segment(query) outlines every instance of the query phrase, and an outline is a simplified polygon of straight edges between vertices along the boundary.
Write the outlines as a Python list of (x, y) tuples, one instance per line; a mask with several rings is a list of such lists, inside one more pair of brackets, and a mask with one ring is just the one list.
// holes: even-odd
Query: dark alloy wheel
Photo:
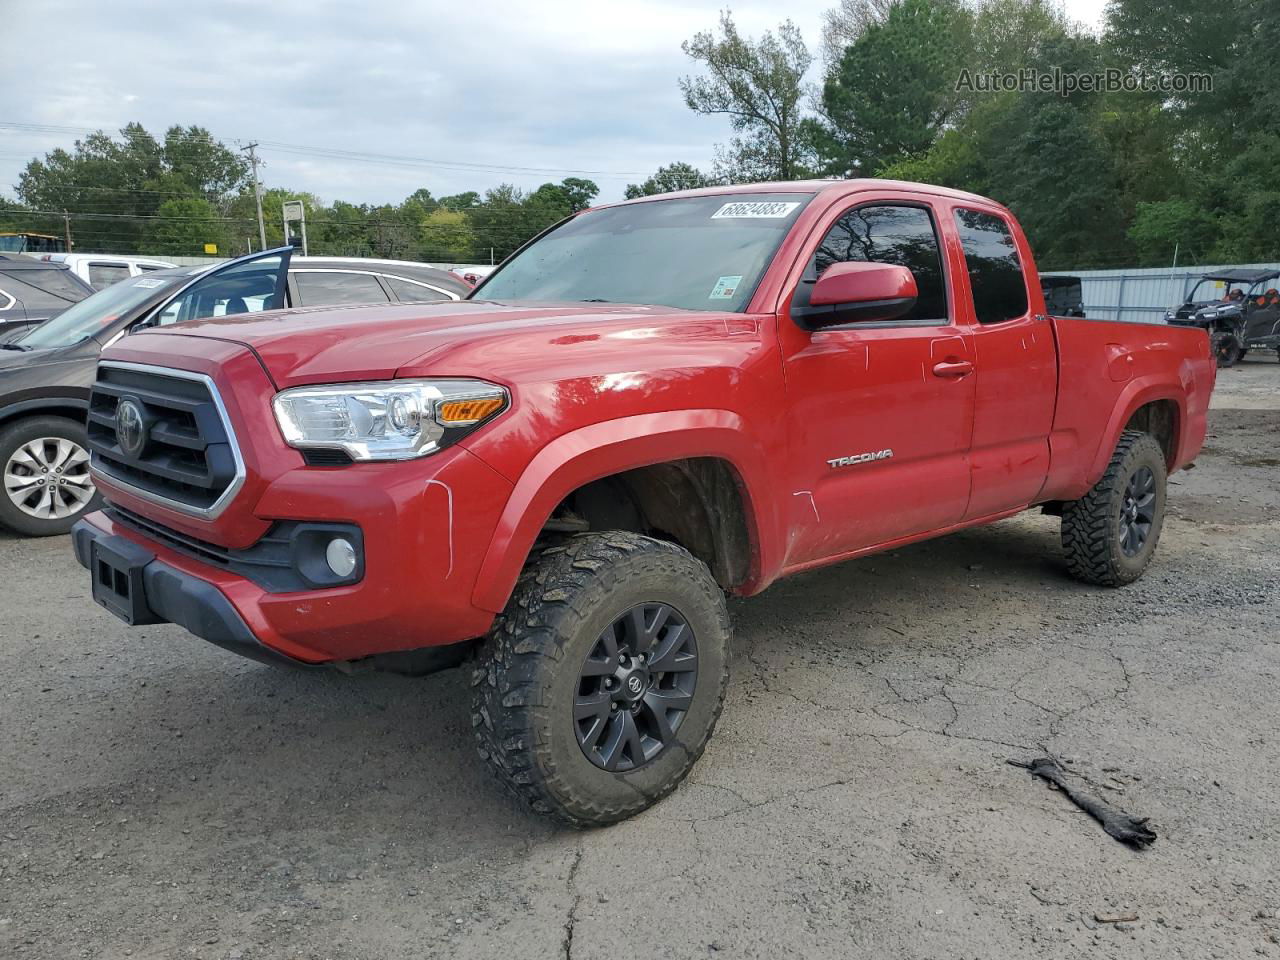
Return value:
[(626, 530), (579, 533), (545, 547), (530, 559), (507, 606), (480, 650), (473, 676), (473, 726), (478, 748), (502, 782), (535, 810), (577, 827), (601, 827), (637, 814), (675, 790), (706, 747), (721, 710), (728, 679), (730, 627), (724, 594), (705, 563), (675, 544)]
[(1141, 553), (1147, 542), (1155, 519), (1156, 497), (1156, 481), (1152, 468), (1142, 465), (1129, 479), (1121, 504), (1120, 521), (1120, 548), (1126, 557), (1135, 557)]
[(696, 688), (698, 662), (696, 640), (692, 628), (678, 611), (666, 603), (639, 604), (619, 617), (602, 632), (582, 666), (572, 712), (578, 742), (590, 762), (608, 771), (629, 771), (652, 761), (672, 742), (691, 703)]
[(1150, 563), (1158, 542), (1163, 522), (1166, 494), (1166, 471), (1165, 452), (1155, 438), (1145, 432), (1124, 431), (1103, 476), (1081, 499), (1064, 503), (1062, 515), (1062, 540), (1068, 571), (1076, 578), (1091, 584), (1115, 587), (1131, 583), (1140, 577)]

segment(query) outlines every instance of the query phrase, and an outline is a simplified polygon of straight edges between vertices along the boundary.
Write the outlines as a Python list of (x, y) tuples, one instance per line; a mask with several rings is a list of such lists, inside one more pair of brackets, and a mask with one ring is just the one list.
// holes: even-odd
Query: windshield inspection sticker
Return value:
[(743, 278), (742, 276), (726, 276), (719, 278), (712, 291), (709, 296), (709, 299), (732, 299)]
[(136, 281), (132, 286), (143, 288), (154, 288), (163, 286), (164, 282), (163, 280), (151, 278), (144, 278)]
[(800, 206), (800, 202), (732, 202), (725, 204), (712, 215), (710, 219), (778, 219), (787, 217)]

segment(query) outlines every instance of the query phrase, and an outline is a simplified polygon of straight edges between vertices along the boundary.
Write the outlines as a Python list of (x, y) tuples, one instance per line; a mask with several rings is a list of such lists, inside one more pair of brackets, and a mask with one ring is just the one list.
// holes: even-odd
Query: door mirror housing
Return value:
[(881, 322), (899, 319), (912, 310), (918, 297), (917, 283), (910, 269), (896, 264), (853, 261), (832, 263), (812, 284), (807, 305), (792, 305), (792, 318), (804, 329), (815, 330), (852, 323)]

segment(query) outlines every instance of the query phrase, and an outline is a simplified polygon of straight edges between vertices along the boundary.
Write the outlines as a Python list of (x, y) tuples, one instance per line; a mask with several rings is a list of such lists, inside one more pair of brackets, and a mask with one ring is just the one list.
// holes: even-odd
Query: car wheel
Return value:
[(1211, 335), (1210, 342), (1211, 353), (1216, 359), (1218, 368), (1229, 368), (1234, 366), (1241, 358), (1243, 354), (1239, 341), (1233, 333), (1216, 333)]
[(1161, 532), (1165, 507), (1167, 471), (1164, 452), (1152, 435), (1137, 431), (1125, 431), (1101, 480), (1081, 499), (1066, 503), (1063, 508), (1061, 533), (1068, 571), (1076, 578), (1090, 584), (1117, 587), (1138, 580), (1151, 561)]
[(89, 460), (85, 427), (70, 419), (54, 416), (42, 416), (16, 421), (0, 432), (0, 465), (3, 477), (3, 493), (0, 497), (0, 523), (19, 533), (32, 536), (47, 536), (67, 533), (79, 517), (98, 506), (100, 499), (89, 473)]
[(502, 781), (535, 810), (576, 827), (604, 826), (636, 815), (674, 790), (701, 754), (720, 714), (727, 682), (730, 629), (724, 596), (705, 564), (674, 544), (627, 532), (579, 534), (544, 552), (525, 569), (508, 606), (489, 635), (473, 675), (473, 724), (480, 751)]

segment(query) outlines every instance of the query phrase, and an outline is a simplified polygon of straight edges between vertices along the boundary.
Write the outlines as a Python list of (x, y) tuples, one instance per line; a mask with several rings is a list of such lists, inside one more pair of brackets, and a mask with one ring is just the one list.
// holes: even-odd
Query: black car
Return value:
[(76, 276), (65, 264), (40, 261), (20, 255), (8, 256), (0, 255), (0, 343), (20, 337), (28, 330), (92, 295), (95, 289)]
[(1041, 275), (1042, 290), (1046, 303), (1047, 312), (1053, 316), (1084, 318), (1086, 316), (1083, 303), (1082, 282), (1079, 276), (1047, 276)]
[(1280, 295), (1275, 287), (1280, 270), (1228, 270), (1205, 275), (1200, 279), (1182, 304), (1165, 314), (1166, 323), (1182, 326), (1196, 326), (1206, 330), (1219, 367), (1230, 367), (1245, 357), (1249, 350), (1276, 350), (1280, 355)]
[(471, 291), (469, 285), (453, 275), (418, 264), (349, 258), (292, 258), (292, 248), (278, 248), (213, 267), (189, 267), (155, 271), (117, 283), (77, 303), (13, 343), (0, 344), (0, 471), (5, 485), (0, 500), (0, 524), (27, 535), (65, 534), (82, 513), (96, 508), (97, 496), (89, 471), (84, 422), (99, 355), (105, 347), (134, 330), (211, 316), (260, 311), (278, 307), (425, 301), (461, 298)]

